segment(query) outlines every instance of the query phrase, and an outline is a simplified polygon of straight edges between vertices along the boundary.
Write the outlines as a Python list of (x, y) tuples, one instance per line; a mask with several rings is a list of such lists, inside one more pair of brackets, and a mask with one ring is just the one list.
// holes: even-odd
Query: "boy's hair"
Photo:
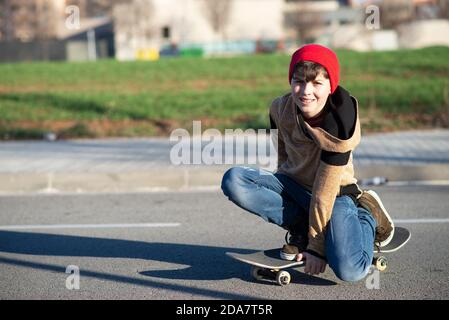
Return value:
[(329, 79), (329, 76), (326, 70), (321, 64), (310, 61), (300, 61), (300, 62), (296, 64), (294, 71), (294, 76), (299, 76), (300, 81), (301, 80), (305, 80), (305, 82), (309, 82), (315, 80), (315, 79), (319, 74), (323, 74), (323, 76), (327, 79)]

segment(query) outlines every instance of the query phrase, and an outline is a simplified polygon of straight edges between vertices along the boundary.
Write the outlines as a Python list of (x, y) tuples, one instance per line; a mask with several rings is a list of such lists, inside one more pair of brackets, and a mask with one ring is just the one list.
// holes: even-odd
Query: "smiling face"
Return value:
[(303, 115), (307, 119), (317, 116), (321, 112), (325, 105), (328, 97), (331, 93), (331, 87), (329, 79), (328, 79), (326, 70), (320, 65), (309, 61), (303, 61), (298, 64), (293, 75), (291, 83), (291, 90), (293, 99), (300, 109)]

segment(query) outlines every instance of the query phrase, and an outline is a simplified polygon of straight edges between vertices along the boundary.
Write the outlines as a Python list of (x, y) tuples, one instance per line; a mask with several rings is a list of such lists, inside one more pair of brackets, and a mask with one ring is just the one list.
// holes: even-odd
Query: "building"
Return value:
[(98, 59), (115, 57), (114, 34), (114, 27), (112, 19), (109, 17), (98, 17), (94, 18), (85, 19), (78, 29), (70, 30), (60, 35), (58, 39), (65, 44), (65, 59), (69, 61), (94, 61)]
[[(111, 15), (113, 5), (119, 1), (100, 0), (5, 0), (0, 2), (0, 61), (58, 60), (92, 60), (103, 57), (114, 57), (113, 25), (111, 18), (106, 16)], [(76, 6), (76, 15), (77, 23), (75, 28), (71, 27), (68, 22), (71, 18), (70, 6)]]
[[(445, 20), (449, 19), (449, 0), (254, 0), (2, 0), (0, 4), (0, 61), (9, 61), (59, 59), (79, 60), (115, 56), (118, 60), (158, 59), (160, 55), (190, 54), (219, 55), (274, 51), (280, 48), (292, 49), (303, 43), (318, 42), (326, 45), (357, 50), (393, 50), (408, 42), (398, 38), (406, 34), (402, 26), (417, 20)], [(380, 19), (377, 28), (371, 29), (367, 22), (369, 16), (364, 8), (371, 5), (379, 10)], [(79, 20), (77, 28), (69, 28), (68, 20), (73, 18), (68, 8), (76, 8)], [(439, 40), (430, 43), (444, 43)], [(438, 26), (445, 25), (443, 21)]]
[(316, 41), (316, 39), (321, 38), (321, 42), (328, 43), (328, 41), (323, 40), (322, 36), (327, 34), (330, 28), (333, 29), (341, 25), (354, 24), (362, 24), (365, 16), (361, 7), (348, 0), (332, 1), (327, 0), (317, 1), (304, 1), (286, 0), (284, 7), (284, 29), (287, 38), (295, 39), (300, 43), (307, 43)]
[(4, 0), (0, 2), (0, 41), (15, 41), (28, 42), (43, 39), (52, 39), (57, 38), (66, 33), (67, 29), (64, 23), (68, 15), (66, 8), (70, 6), (75, 6), (78, 8), (80, 17), (82, 22), (94, 18), (111, 16), (114, 5), (121, 2), (129, 2), (124, 0)]
[(376, 0), (357, 0), (351, 2), (351, 6), (363, 8), (369, 5), (374, 5), (374, 9), (378, 8), (378, 27), (372, 28), (366, 24), (368, 15), (359, 23), (342, 25), (329, 30), (324, 35), (328, 35), (329, 40), (328, 44), (337, 48), (344, 48), (361, 51), (382, 50), (395, 50), (399, 48), (420, 48), (428, 46), (439, 45), (449, 46), (449, 39), (446, 34), (449, 34), (449, 0), (390, 0), (386, 1)]
[(284, 0), (260, 0), (256, 1), (252, 0), (134, 0), (124, 4), (116, 5), (114, 12), (117, 58), (121, 60), (135, 59), (139, 52), (146, 49), (157, 51), (169, 49), (175, 45), (181, 48), (200, 48), (205, 54), (255, 52), (258, 41), (278, 40), (284, 37), (283, 22), (283, 8)]

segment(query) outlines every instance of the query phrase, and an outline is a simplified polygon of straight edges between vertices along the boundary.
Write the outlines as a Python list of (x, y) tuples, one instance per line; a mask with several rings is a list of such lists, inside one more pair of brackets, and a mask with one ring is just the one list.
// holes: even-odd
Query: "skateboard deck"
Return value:
[[(283, 269), (294, 267), (300, 267), (305, 265), (305, 261), (288, 261), (280, 258), (280, 248), (267, 250), (246, 254), (241, 254), (233, 252), (226, 252), (227, 255), (234, 259), (250, 265), (252, 266), (251, 275), (257, 280), (269, 279), (274, 280), (280, 285), (286, 285), (290, 283), (291, 277), (289, 273)], [(410, 232), (406, 228), (400, 227), (395, 227), (395, 232), (393, 238), (389, 244), (379, 249), (374, 246), (374, 253), (376, 254), (391, 253), (397, 251), (407, 243), (411, 236)], [(374, 257), (372, 263), (379, 271), (384, 271), (387, 266), (387, 259), (381, 255), (380, 256)]]
[(409, 230), (405, 228), (401, 227), (395, 227), (395, 229), (393, 237), (389, 244), (385, 246), (380, 248), (379, 251), (375, 246), (374, 252), (377, 253), (389, 253), (394, 252), (398, 250), (406, 244), (409, 240), (411, 236), (411, 234)]
[(246, 254), (242, 254), (230, 252), (226, 252), (227, 255), (234, 259), (250, 265), (252, 266), (251, 271), (252, 277), (257, 280), (262, 280), (266, 279), (270, 280), (274, 280), (281, 286), (289, 284), (291, 280), (291, 277), (289, 273), (283, 269), (297, 266), (297, 267), (305, 265), (305, 261), (288, 261), (280, 258), (280, 248), (267, 250)]
[(292, 261), (284, 260), (280, 258), (280, 248), (275, 248), (277, 249), (273, 249), (247, 254), (241, 254), (229, 252), (225, 253), (232, 258), (251, 265), (259, 267), (280, 270), (286, 268), (297, 266), (301, 266), (306, 263), (303, 261)]

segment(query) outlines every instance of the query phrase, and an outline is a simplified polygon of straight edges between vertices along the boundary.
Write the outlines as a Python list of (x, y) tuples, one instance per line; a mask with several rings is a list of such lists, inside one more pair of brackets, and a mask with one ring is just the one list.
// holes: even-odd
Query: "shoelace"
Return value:
[(381, 249), (380, 242), (375, 241), (374, 244), (375, 249), (377, 252), (375, 253), (380, 253), (381, 251)]

